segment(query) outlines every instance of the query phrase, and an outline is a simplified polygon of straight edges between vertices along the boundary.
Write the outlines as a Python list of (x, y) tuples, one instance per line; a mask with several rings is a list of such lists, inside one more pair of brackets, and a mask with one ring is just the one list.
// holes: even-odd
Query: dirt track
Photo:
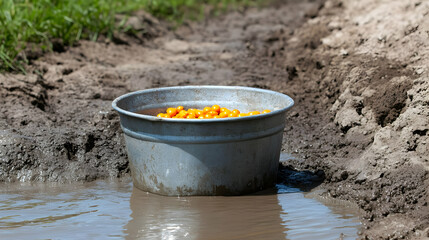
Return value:
[(154, 19), (142, 12), (128, 21), (136, 28), (144, 27), (148, 29), (144, 36), (120, 36), (114, 42), (82, 42), (66, 51), (46, 54), (32, 63), (27, 76), (14, 74), (0, 75), (0, 181), (86, 181), (108, 177), (121, 177), (129, 172), (117, 116), (110, 107), (112, 99), (129, 91), (164, 86), (189, 85), (240, 85), (270, 89), (288, 94), (296, 101), (295, 107), (289, 112), (283, 150), (295, 156), (285, 164), (297, 169), (324, 170), (326, 178), (323, 186), (329, 195), (357, 203), (365, 211), (362, 238), (377, 239), (420, 238), (429, 237), (429, 174), (429, 1), (338, 1), (327, 1), (287, 1), (272, 7), (260, 10), (252, 9), (185, 26), (174, 32), (169, 31)]

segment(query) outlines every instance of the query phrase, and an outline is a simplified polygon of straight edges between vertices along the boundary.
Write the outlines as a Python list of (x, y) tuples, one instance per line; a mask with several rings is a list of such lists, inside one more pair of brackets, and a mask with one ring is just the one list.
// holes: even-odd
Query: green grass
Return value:
[(70, 45), (81, 39), (88, 39), (95, 40), (101, 35), (111, 36), (116, 32), (125, 31), (124, 22), (116, 19), (117, 14), (129, 14), (136, 10), (143, 9), (157, 17), (163, 18), (180, 24), (186, 19), (199, 19), (203, 17), (205, 7), (210, 6), (216, 11), (243, 6), (255, 5), (262, 0), (133, 0), (0, 0), (0, 71), (8, 71), (13, 70), (24, 71), (24, 66), (27, 61), (24, 50), (31, 46), (45, 50), (52, 49), (52, 39), (61, 39), (65, 45)]

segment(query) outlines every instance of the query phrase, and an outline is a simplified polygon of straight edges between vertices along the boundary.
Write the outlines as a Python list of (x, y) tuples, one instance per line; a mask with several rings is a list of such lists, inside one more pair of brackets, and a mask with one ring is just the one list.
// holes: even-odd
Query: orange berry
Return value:
[(179, 118), (185, 118), (188, 114), (185, 110), (181, 110), (176, 116)]
[(167, 114), (163, 114), (163, 117), (166, 118), (171, 118), (171, 116)]
[(179, 113), (180, 111), (185, 109), (184, 108), (183, 106), (179, 106), (176, 108)]
[(207, 113), (211, 115), (213, 116), (218, 115), (218, 112), (216, 111), (211, 111)]
[(177, 113), (177, 109), (175, 108), (168, 108), (166, 112), (170, 117), (172, 117), (176, 115)]
[(228, 113), (224, 112), (220, 112), (222, 113), (218, 113), (220, 114), (218, 115), (220, 118), (224, 118), (228, 117)]
[(204, 116), (205, 119), (210, 119), (214, 117), (210, 114), (208, 113), (207, 112)]
[(182, 110), (177, 114), (180, 115), (182, 117), (186, 117), (188, 114), (188, 112), (184, 110)]
[(262, 114), (269, 113), (272, 111), (267, 109), (265, 110), (263, 110)]
[(202, 115), (203, 115), (203, 111), (202, 110), (198, 110), (198, 108), (195, 112), (196, 117), (198, 117)]
[(220, 111), (220, 106), (218, 105), (213, 105), (212, 107), (212, 111), (215, 111), (219, 113)]
[(215, 118), (217, 119), (222, 117), (218, 116), (220, 115), (215, 115), (215, 116), (212, 117)]
[(230, 117), (238, 117), (238, 114), (233, 112), (232, 112), (227, 116)]
[(204, 119), (204, 116), (202, 115), (197, 118), (199, 119)]
[(163, 113), (160, 113), (156, 116), (159, 117), (163, 117)]
[(261, 113), (258, 111), (251, 111), (253, 112), (249, 112), (249, 116), (257, 115)]
[(223, 111), (229, 110), (227, 108), (223, 107), (221, 109), (220, 107), (220, 112), (225, 112)]
[(203, 112), (205, 114), (211, 111), (212, 109), (209, 107), (204, 107)]
[(231, 111), (233, 112), (232, 113), (236, 114), (238, 116), (239, 113), (240, 115), (240, 111), (236, 109), (235, 109)]
[(250, 114), (245, 113), (241, 113), (237, 116), (240, 117), (250, 116), (248, 115)]
[(196, 118), (194, 114), (190, 114), (185, 118), (188, 119), (195, 119)]

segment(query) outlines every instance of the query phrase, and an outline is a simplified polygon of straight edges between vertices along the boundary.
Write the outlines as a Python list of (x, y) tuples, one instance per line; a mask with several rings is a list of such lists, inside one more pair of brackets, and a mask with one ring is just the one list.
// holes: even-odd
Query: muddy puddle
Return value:
[(297, 188), (279, 184), (275, 188), (258, 195), (231, 197), (164, 197), (143, 192), (133, 187), (130, 178), (119, 182), (103, 181), (70, 185), (52, 184), (0, 184), (0, 239), (339, 239), (356, 239), (360, 224), (356, 210), (342, 203), (314, 198), (318, 194), (303, 192)]

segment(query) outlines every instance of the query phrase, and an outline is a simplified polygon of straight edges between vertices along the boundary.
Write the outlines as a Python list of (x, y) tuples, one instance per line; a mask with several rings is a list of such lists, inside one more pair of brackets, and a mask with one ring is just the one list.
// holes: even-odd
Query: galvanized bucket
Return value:
[[(285, 112), (295, 103), (289, 96), (272, 91), (246, 87), (212, 86), (188, 86), (184, 87), (170, 87), (144, 90), (130, 93), (119, 97), (113, 101), (112, 105), (115, 110), (119, 112), (121, 125), (125, 135), (125, 139), (134, 186), (142, 190), (163, 195), (173, 196), (194, 195), (240, 195), (255, 192), (274, 185), (276, 180), (285, 121)], [(231, 109), (238, 109), (243, 112), (270, 109), (270, 113), (252, 116), (236, 118), (210, 119), (175, 119), (154, 117), (156, 113), (164, 111), (169, 107), (202, 108), (216, 104)]]

